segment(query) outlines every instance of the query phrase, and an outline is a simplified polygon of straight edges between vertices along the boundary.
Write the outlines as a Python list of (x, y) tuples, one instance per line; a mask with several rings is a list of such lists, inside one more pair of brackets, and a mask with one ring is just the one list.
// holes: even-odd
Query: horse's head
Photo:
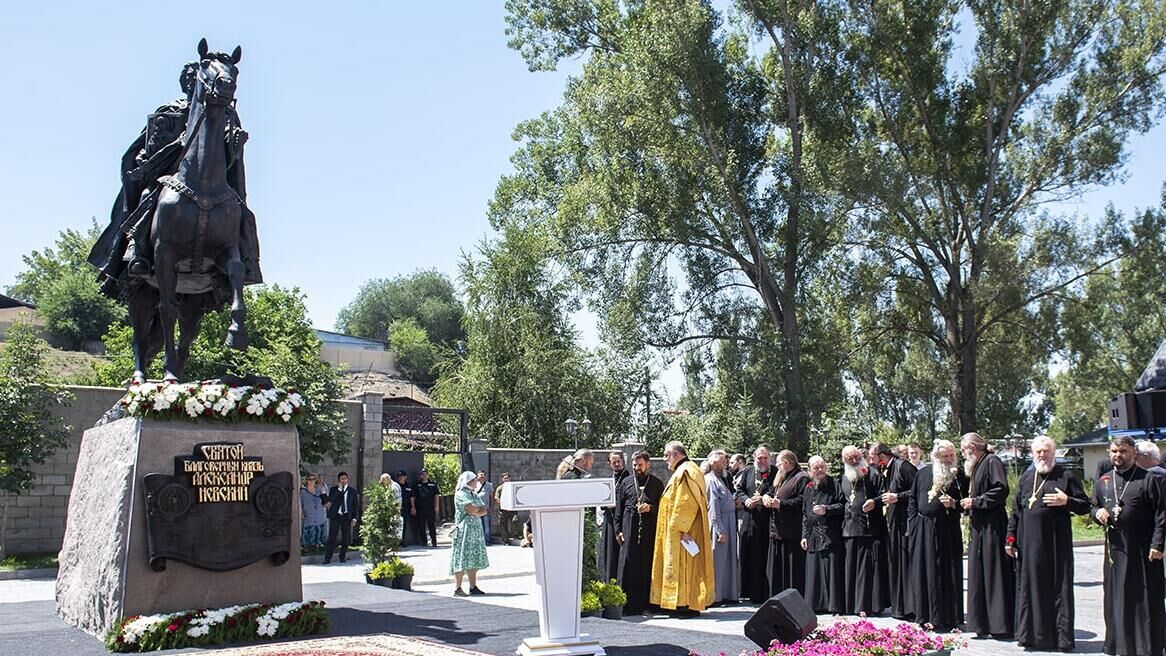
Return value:
[(195, 96), (201, 95), (203, 101), (209, 104), (230, 104), (234, 99), (238, 70), (236, 65), (241, 59), (241, 47), (236, 47), (231, 54), (209, 51), (207, 42), (205, 38), (198, 43), (199, 65), (197, 73), (197, 82), (202, 91), (196, 89)]

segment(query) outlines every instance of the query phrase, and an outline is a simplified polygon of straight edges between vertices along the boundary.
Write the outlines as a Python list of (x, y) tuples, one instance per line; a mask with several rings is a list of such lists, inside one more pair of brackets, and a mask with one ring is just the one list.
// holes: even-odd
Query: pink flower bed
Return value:
[[(892, 628), (879, 628), (867, 620), (862, 619), (854, 621), (839, 621), (826, 628), (819, 629), (806, 638), (791, 644), (781, 644), (775, 641), (768, 649), (751, 652), (742, 652), (740, 656), (920, 656), (929, 652), (957, 649), (966, 646), (966, 642), (961, 636), (945, 638), (915, 624), (902, 623)], [(689, 656), (700, 656), (694, 652)], [(726, 656), (723, 651), (719, 656)]]

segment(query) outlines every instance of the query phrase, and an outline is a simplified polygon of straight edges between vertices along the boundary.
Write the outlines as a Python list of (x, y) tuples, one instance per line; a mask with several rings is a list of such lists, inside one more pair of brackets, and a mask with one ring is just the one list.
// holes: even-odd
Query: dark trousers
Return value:
[(401, 515), (402, 526), (401, 543), (402, 546), (416, 542), (412, 540), (412, 534), (414, 531), (415, 520), (406, 509)]
[(340, 545), (339, 556), (341, 561), (346, 560), (346, 554), (352, 538), (352, 517), (348, 514), (338, 514), (329, 519), (329, 534), (325, 547), (324, 562), (326, 563), (330, 561), (337, 543), (338, 533), (340, 540)]
[(499, 509), (499, 533), (503, 544), (507, 544), (511, 538), (521, 538), (521, 530), (515, 530), (515, 521), (517, 517), (517, 512)]
[(411, 517), (413, 521), (413, 526), (416, 543), (422, 546), (426, 544), (426, 531), (428, 531), (429, 539), (429, 543), (435, 547), (437, 546), (436, 533), (436, 516), (435, 512), (430, 512), (418, 511), (417, 515)]

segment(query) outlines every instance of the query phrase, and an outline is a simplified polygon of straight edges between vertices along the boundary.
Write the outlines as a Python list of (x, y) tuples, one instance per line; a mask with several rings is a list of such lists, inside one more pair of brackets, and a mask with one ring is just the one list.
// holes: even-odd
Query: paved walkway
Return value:
[[(387, 632), (416, 635), (494, 654), (510, 654), (521, 639), (537, 633), (537, 587), (533, 577), (533, 551), (513, 546), (492, 545), (487, 549), (491, 567), (483, 571), (480, 585), (488, 594), (482, 597), (454, 598), (448, 568), (448, 548), (409, 548), (400, 555), (415, 567), (414, 594), (363, 585), (363, 564), (356, 562), (303, 566), (305, 598), (327, 600), (334, 618), (333, 635)], [(606, 646), (610, 654), (684, 654), (690, 647), (711, 655), (723, 650), (733, 655), (751, 644), (743, 639), (743, 625), (754, 612), (754, 606), (744, 606), (709, 609), (698, 618), (682, 620), (662, 616), (629, 618), (623, 621), (585, 619), (585, 627)], [(0, 581), (0, 654), (23, 654), (30, 634), (48, 641), (38, 653), (83, 656), (105, 653), (99, 643), (53, 617), (53, 580)], [(1101, 546), (1076, 548), (1076, 594), (1077, 653), (1100, 653), (1103, 633), (1101, 594)], [(1046, 653), (1022, 651), (1015, 643), (971, 639), (965, 656), (997, 656)], [(871, 618), (877, 625), (892, 626), (897, 622), (889, 618)], [(830, 616), (820, 616), (820, 624), (834, 621)]]

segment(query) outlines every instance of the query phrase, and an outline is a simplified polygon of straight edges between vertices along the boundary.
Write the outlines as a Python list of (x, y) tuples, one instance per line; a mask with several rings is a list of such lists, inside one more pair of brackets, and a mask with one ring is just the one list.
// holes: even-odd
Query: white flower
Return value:
[(270, 609), (257, 619), (257, 635), (262, 636), (273, 637), (278, 629), (280, 622), (295, 610), (305, 607), (305, 604), (298, 602), (292, 602), (270, 608)]
[(136, 643), (140, 636), (152, 630), (157, 626), (163, 623), (168, 623), (172, 616), (170, 615), (149, 615), (147, 616), (142, 616), (124, 625), (122, 630), (122, 634), (125, 642), (129, 644)]

